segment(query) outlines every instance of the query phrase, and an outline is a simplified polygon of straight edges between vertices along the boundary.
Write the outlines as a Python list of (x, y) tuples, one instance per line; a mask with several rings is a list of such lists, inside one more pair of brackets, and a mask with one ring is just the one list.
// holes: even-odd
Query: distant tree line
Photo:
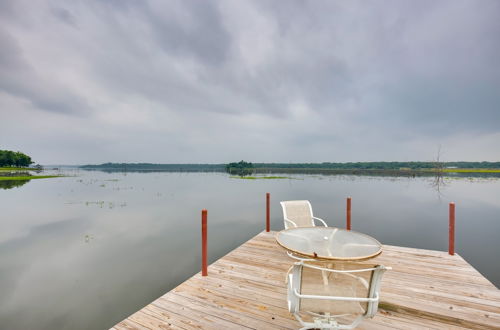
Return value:
[[(298, 169), (302, 168), (307, 169), (307, 168), (314, 169), (367, 169), (394, 170), (409, 169), (413, 170), (418, 169), (434, 169), (436, 166), (436, 162), (350, 162), (342, 163), (324, 162), (322, 163), (255, 163), (253, 164), (255, 168), (267, 168), (271, 169), (276, 168), (289, 168)], [(500, 162), (471, 162), (460, 161), (456, 162), (444, 162), (440, 163), (445, 167), (470, 168), (500, 168)]]
[(0, 167), (12, 166), (19, 167), (26, 167), (30, 166), (33, 162), (31, 159), (31, 157), (23, 153), (6, 150), (0, 150)]
[[(106, 163), (98, 165), (84, 165), (79, 167), (86, 169), (94, 169), (114, 171), (176, 171), (184, 172), (223, 171), (236, 175), (248, 175), (259, 169), (301, 169), (358, 170), (403, 170), (436, 169), (436, 162), (357, 162), (337, 163), (333, 162), (313, 163), (254, 163), (243, 161), (226, 164), (163, 164), (141, 163)], [(461, 161), (457, 162), (440, 162), (440, 166), (447, 167), (466, 168), (500, 168), (500, 162), (468, 162)]]
[(226, 165), (222, 164), (164, 164), (142, 163), (103, 163), (105, 164), (93, 165), (86, 165), (80, 166), (80, 168), (89, 169), (94, 169), (116, 171), (168, 171), (191, 172), (214, 171), (224, 171)]

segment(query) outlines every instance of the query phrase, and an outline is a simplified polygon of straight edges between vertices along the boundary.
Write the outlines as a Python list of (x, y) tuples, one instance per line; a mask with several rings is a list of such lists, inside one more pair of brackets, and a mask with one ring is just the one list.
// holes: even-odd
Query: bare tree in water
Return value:
[(433, 169), (435, 176), (431, 185), (437, 191), (439, 199), (441, 200), (442, 193), (440, 189), (447, 185), (446, 184), (444, 180), (444, 174), (445, 164), (441, 159), (442, 153), (441, 149), (441, 145), (438, 145), (438, 148), (436, 158), (434, 162), (434, 169)]

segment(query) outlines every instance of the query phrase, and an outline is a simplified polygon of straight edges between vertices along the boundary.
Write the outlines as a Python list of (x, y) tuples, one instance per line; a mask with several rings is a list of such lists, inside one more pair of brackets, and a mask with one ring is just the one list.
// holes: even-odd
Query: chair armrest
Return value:
[(377, 292), (374, 298), (348, 297), (331, 296), (315, 295), (299, 294), (296, 288), (292, 291), (294, 295), (302, 299), (315, 299), (324, 300), (343, 301), (364, 302), (375, 302), (379, 301), (379, 296)]
[(327, 268), (322, 267), (311, 264), (306, 264), (301, 261), (297, 262), (296, 263), (296, 264), (300, 264), (304, 267), (310, 268), (333, 273), (357, 273), (370, 271), (374, 271), (378, 269), (377, 267), (371, 268), (362, 269), (346, 270), (342, 270)]
[(303, 261), (316, 261), (315, 259), (307, 258), (305, 258), (299, 257), (295, 255), (288, 251), (286, 252), (289, 257), (296, 260)]
[(325, 221), (320, 218), (316, 217), (313, 216), (313, 219), (320, 220), (318, 221), (322, 222), (322, 223), (325, 227), (329, 227), (328, 226)]
[(287, 219), (289, 218), (284, 218), (285, 221), (289, 223), (294, 227), (298, 227), (296, 223), (291, 220)]

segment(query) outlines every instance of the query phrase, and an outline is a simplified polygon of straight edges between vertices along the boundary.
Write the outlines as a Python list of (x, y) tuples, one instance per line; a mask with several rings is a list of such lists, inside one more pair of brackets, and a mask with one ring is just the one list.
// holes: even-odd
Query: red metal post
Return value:
[(270, 193), (266, 193), (266, 232), (270, 232)]
[(455, 204), (456, 203), (452, 202), (449, 205), (449, 254), (454, 256), (455, 252)]
[(202, 222), (201, 220), (202, 226), (202, 276), (206, 276), (208, 275), (207, 264), (207, 210), (203, 208), (202, 213)]
[(347, 230), (351, 230), (351, 197), (348, 197), (347, 200), (346, 218), (346, 228)]

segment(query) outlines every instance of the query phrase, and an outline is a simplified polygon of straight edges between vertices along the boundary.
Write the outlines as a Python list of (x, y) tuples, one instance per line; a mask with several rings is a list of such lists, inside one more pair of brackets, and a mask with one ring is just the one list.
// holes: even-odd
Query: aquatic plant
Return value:
[(300, 179), (290, 177), (282, 176), (230, 176), (230, 178), (241, 179), (249, 180), (268, 179), (293, 179), (298, 180)]

